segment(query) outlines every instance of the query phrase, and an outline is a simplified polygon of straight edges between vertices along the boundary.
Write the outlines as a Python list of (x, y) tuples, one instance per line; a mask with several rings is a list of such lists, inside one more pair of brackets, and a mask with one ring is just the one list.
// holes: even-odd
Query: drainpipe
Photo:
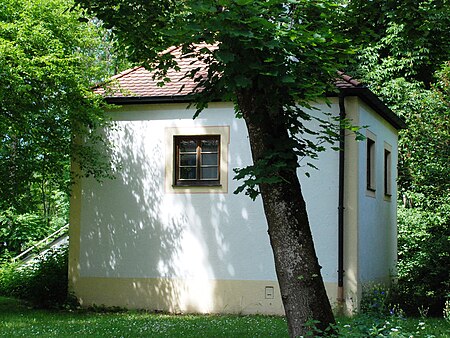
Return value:
[[(340, 128), (339, 155), (339, 173), (338, 210), (338, 280), (337, 301), (338, 309), (341, 313), (344, 308), (344, 288), (343, 284), (344, 278), (344, 179), (345, 169), (344, 171), (345, 149), (345, 135), (346, 129), (341, 126)], [(339, 114), (341, 122), (346, 117), (345, 104), (345, 94), (340, 91), (339, 98)]]

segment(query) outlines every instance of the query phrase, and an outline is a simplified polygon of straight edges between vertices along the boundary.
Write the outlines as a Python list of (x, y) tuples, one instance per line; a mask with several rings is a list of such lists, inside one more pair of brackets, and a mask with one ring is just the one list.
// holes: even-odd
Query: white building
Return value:
[[(243, 194), (232, 194), (240, 183), (233, 180), (233, 168), (246, 166), (252, 162), (245, 122), (235, 118), (232, 103), (214, 102), (196, 119), (192, 120), (194, 109), (186, 109), (186, 92), (191, 89), (187, 80), (177, 82), (181, 74), (171, 72), (172, 82), (164, 87), (158, 87), (148, 71), (135, 67), (116, 76), (114, 86), (119, 83), (124, 92), (113, 91), (107, 95), (107, 101), (123, 106), (109, 113), (119, 128), (107, 132), (115, 145), (122, 167), (116, 174), (116, 178), (101, 183), (89, 178), (78, 180), (74, 186), (71, 203), (69, 283), (82, 305), (93, 304), (178, 312), (283, 314), (283, 309), (261, 199), (253, 201)], [(337, 83), (341, 97), (330, 97), (332, 105), (316, 104), (319, 108), (336, 114), (343, 113), (356, 124), (369, 127), (362, 131), (368, 139), (357, 143), (352, 134), (345, 137), (345, 152), (330, 150), (320, 154), (316, 170), (307, 178), (299, 168), (299, 175), (305, 197), (317, 253), (331, 304), (335, 304), (340, 291), (349, 311), (358, 306), (363, 285), (372, 281), (385, 282), (389, 280), (396, 263), (396, 192), (397, 133), (405, 124), (372, 93), (356, 81), (344, 75)], [(204, 173), (209, 185), (195, 180), (195, 171)], [(206, 165), (199, 164), (196, 155), (203, 156)], [(180, 83), (188, 84), (184, 91), (179, 92)]]

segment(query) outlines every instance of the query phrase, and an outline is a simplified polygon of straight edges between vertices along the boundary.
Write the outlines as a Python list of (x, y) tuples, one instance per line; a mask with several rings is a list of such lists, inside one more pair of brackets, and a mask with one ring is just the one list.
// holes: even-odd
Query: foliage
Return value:
[(427, 310), (429, 315), (442, 316), (445, 301), (450, 291), (450, 273), (448, 267), (450, 263), (450, 254), (448, 250), (450, 246), (450, 204), (448, 203), (432, 209), (399, 207), (399, 227), (398, 248), (399, 252), (398, 275), (398, 281), (392, 301), (401, 305), (404, 311), (410, 314), (419, 314), (419, 310)]
[(396, 293), (396, 301), (409, 313), (418, 313), (418, 309), (428, 308), (431, 315), (441, 315), (446, 295), (449, 291), (449, 274), (446, 268), (450, 263), (448, 251), (450, 234), (450, 182), (448, 178), (450, 174), (450, 118), (448, 66), (444, 66), (437, 76), (436, 81), (429, 90), (417, 83), (410, 83), (400, 79), (391, 87), (387, 86), (382, 92), (385, 97), (394, 91), (402, 93), (402, 97), (391, 97), (390, 100), (399, 99), (393, 108), (408, 120), (409, 128), (400, 134), (399, 173), (399, 186), (400, 198), (398, 214), (399, 237), (398, 241), (399, 249), (398, 282)]
[(447, 298), (445, 302), (443, 314), (444, 319), (448, 322), (450, 322), (450, 294), (446, 296), (448, 297)]
[(25, 300), (37, 307), (47, 308), (52, 307), (59, 307), (66, 303), (68, 296), (68, 248), (68, 246), (52, 249), (37, 257), (35, 262), (27, 263), (4, 263), (0, 269), (0, 294), (5, 296), (14, 297)]
[(2, 245), (0, 248), (0, 255), (3, 256), (10, 255), (10, 253), (16, 253), (22, 251), (32, 243), (45, 235), (47, 231), (47, 225), (40, 216), (32, 213), (17, 214), (14, 209), (11, 208), (0, 212), (0, 242)]
[(395, 301), (399, 303), (407, 313), (418, 314), (419, 309), (427, 309), (430, 315), (441, 315), (446, 297), (450, 290), (450, 275), (446, 266), (450, 266), (450, 255), (448, 251), (450, 244), (450, 182), (448, 178), (450, 174), (450, 107), (448, 63), (444, 65), (437, 74), (435, 83), (428, 90), (416, 85), (403, 91), (411, 98), (406, 102), (401, 101), (396, 107), (408, 121), (409, 128), (401, 133), (400, 145), (399, 184), (401, 199), (398, 214), (399, 237), (398, 242), (399, 255), (398, 274), (398, 282)]
[(433, 76), (442, 64), (450, 59), (450, 42), (447, 36), (450, 26), (450, 14), (448, 1), (422, 0), (407, 0), (403, 1), (381, 0), (368, 1), (364, 0), (343, 0), (339, 20), (342, 30), (346, 31), (357, 53), (358, 57), (353, 68), (359, 76), (368, 81), (377, 91), (390, 81), (394, 82), (398, 79), (403, 78), (408, 82), (418, 81), (428, 87), (433, 80)]
[[(27, 241), (48, 234), (54, 227), (67, 222), (68, 188), (70, 181), (70, 156), (80, 159), (82, 174), (104, 176), (108, 168), (108, 158), (98, 155), (104, 153), (98, 149), (108, 146), (102, 138), (91, 131), (108, 123), (103, 113), (105, 104), (89, 90), (92, 84), (105, 78), (116, 66), (115, 58), (104, 54), (112, 49), (112, 42), (106, 39), (108, 35), (95, 21), (80, 22), (80, 10), (68, 11), (73, 5), (72, 0), (3, 0), (0, 6), (0, 176), (2, 183), (0, 187), (1, 241), (4, 247), (0, 249), (0, 256), (7, 250), (15, 255), (23, 248)], [(85, 138), (85, 144), (74, 142), (73, 137), (75, 133)], [(35, 233), (24, 233), (32, 230), (31, 225), (39, 223)], [(25, 227), (25, 219), (31, 222)]]

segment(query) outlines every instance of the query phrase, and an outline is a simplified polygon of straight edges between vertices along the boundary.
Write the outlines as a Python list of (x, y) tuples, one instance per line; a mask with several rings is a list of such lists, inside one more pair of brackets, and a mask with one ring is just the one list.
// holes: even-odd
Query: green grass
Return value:
[(153, 314), (135, 311), (106, 313), (80, 311), (75, 312), (39, 310), (31, 309), (14, 300), (0, 297), (0, 337), (110, 337), (288, 337), (285, 319), (281, 317), (252, 316), (179, 315)]
[[(156, 314), (137, 311), (118, 312), (60, 311), (37, 310), (30, 308), (16, 300), (0, 297), (0, 337), (288, 337), (286, 321), (283, 317), (267, 316), (258, 316), (178, 315)], [(337, 321), (342, 333), (340, 337), (428, 337), (450, 337), (450, 324), (442, 319), (403, 319), (396, 317), (385, 319), (376, 319), (366, 316), (358, 316), (354, 318), (342, 318)]]
[(396, 316), (392, 316), (387, 318), (376, 318), (365, 315), (359, 315), (352, 318), (338, 318), (338, 323), (342, 337), (394, 337), (417, 338), (445, 338), (450, 337), (450, 323), (442, 318), (404, 318)]

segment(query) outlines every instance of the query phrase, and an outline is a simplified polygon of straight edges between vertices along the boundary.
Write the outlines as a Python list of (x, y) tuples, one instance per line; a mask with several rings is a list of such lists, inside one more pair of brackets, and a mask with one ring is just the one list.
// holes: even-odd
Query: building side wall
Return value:
[[(359, 143), (359, 179), (362, 183), (359, 187), (359, 213), (358, 217), (359, 229), (358, 236), (360, 261), (359, 266), (359, 277), (363, 285), (375, 282), (389, 282), (394, 272), (397, 254), (397, 225), (396, 221), (397, 195), (396, 183), (397, 175), (397, 152), (398, 134), (395, 129), (365, 104), (360, 103), (360, 125), (368, 127), (365, 131), (366, 135), (375, 141), (375, 161), (374, 165), (375, 185), (375, 191), (370, 191), (366, 188), (367, 174), (367, 140)], [(385, 195), (384, 186), (384, 149), (391, 149), (391, 175), (390, 179), (391, 191), (391, 196)]]
[[(69, 270), (71, 287), (84, 305), (99, 304), (189, 312), (210, 312), (281, 313), (281, 303), (261, 198), (253, 201), (243, 194), (232, 194), (240, 183), (233, 180), (233, 168), (252, 164), (247, 133), (244, 122), (235, 118), (231, 104), (214, 103), (197, 118), (192, 120), (193, 110), (186, 110), (183, 104), (128, 106), (111, 113), (118, 127), (107, 133), (115, 145), (114, 157), (119, 165), (114, 179), (99, 182), (89, 178), (79, 180), (74, 187), (71, 203), (70, 256)], [(330, 299), (334, 303), (336, 297), (337, 263), (337, 234), (338, 152), (330, 150), (323, 153), (315, 164), (320, 170), (307, 170), (306, 161), (299, 171), (317, 252)], [(172, 163), (168, 150), (173, 130), (198, 130), (200, 134), (207, 129), (228, 133), (225, 171), (227, 176), (222, 186), (215, 191), (198, 189), (182, 191), (173, 188), (167, 183)], [(338, 114), (337, 100), (333, 99), (331, 109), (324, 104), (319, 107)], [(310, 179), (305, 176), (306, 170), (311, 174)]]

